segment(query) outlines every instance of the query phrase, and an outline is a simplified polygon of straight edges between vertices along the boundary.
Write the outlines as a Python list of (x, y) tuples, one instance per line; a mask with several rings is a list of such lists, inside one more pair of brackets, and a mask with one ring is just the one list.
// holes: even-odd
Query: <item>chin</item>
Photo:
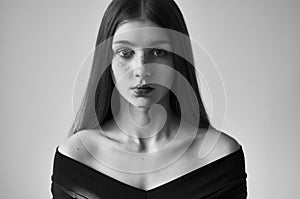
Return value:
[(153, 100), (145, 99), (147, 100), (143, 99), (138, 99), (136, 100), (132, 100), (130, 103), (131, 105), (137, 108), (149, 108), (153, 105), (156, 104), (151, 101)]

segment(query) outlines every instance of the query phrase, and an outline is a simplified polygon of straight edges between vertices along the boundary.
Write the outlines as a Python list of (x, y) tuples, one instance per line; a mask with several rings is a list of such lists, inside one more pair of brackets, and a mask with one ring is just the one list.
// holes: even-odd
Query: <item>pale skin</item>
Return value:
[[(161, 63), (173, 67), (172, 57), (165, 52), (172, 49), (170, 39), (167, 34), (163, 29), (151, 29), (158, 26), (149, 21), (133, 21), (122, 25), (117, 30), (114, 37), (112, 47), (114, 54), (114, 59), (112, 65), (113, 77), (116, 87), (123, 97), (120, 97), (120, 109), (119, 113), (115, 118), (117, 125), (113, 123), (109, 123), (112, 127), (120, 129), (119, 132), (126, 131), (116, 137), (123, 138), (123, 142), (127, 142), (128, 146), (132, 146), (132, 151), (139, 152), (150, 152), (158, 150), (162, 146), (167, 144), (173, 136), (170, 130), (176, 123), (176, 116), (171, 112), (169, 104), (169, 96), (167, 88), (157, 85), (152, 85), (154, 89), (149, 96), (136, 97), (132, 93), (132, 87), (139, 84), (147, 84), (151, 82), (160, 82), (164, 81), (164, 84), (171, 85), (174, 74), (169, 71), (162, 71), (159, 67)], [(156, 103), (160, 104), (166, 112), (167, 116), (157, 109), (152, 109), (151, 115), (149, 112), (151, 106)], [(154, 67), (155, 63), (157, 67)]]
[[(146, 84), (150, 82), (159, 82), (165, 85), (171, 85), (174, 77), (173, 73), (160, 70), (160, 64), (173, 66), (172, 59), (159, 50), (154, 49), (161, 49), (170, 50), (172, 46), (166, 33), (153, 29), (142, 31), (144, 28), (157, 26), (149, 21), (130, 21), (121, 25), (116, 32), (113, 41), (112, 48), (116, 56), (113, 61), (112, 68), (112, 75), (116, 85), (116, 88), (120, 94), (120, 111), (114, 118), (116, 122), (110, 121), (103, 126), (103, 130), (105, 130), (113, 143), (130, 152), (147, 153), (157, 151), (171, 141), (176, 132), (179, 123), (178, 118), (170, 111), (168, 89), (157, 85), (152, 85), (154, 88), (153, 92), (148, 97), (134, 97), (131, 88), (139, 84)], [(211, 143), (215, 143), (212, 136), (205, 137), (207, 142), (204, 142), (203, 131), (200, 129), (195, 140), (189, 149), (182, 157), (167, 167), (154, 172), (136, 174), (117, 171), (112, 168), (108, 167), (95, 159), (95, 157), (106, 157), (116, 161), (124, 160), (135, 163), (134, 156), (125, 156), (117, 151), (98, 130), (86, 130), (79, 132), (67, 139), (64, 143), (59, 146), (59, 151), (64, 154), (88, 166), (117, 180), (137, 188), (144, 190), (149, 190), (164, 184), (233, 152), (237, 150), (240, 146), (235, 139), (224, 133), (213, 129), (209, 129), (207, 134), (214, 135), (222, 134), (218, 138), (213, 148)], [(199, 160), (198, 155), (199, 149), (201, 144), (205, 145), (201, 149), (210, 153), (203, 159)], [(163, 115), (161, 111), (156, 109), (149, 113), (149, 111), (155, 104), (159, 104), (164, 108), (166, 115)], [(158, 153), (157, 155), (164, 159), (168, 158), (170, 154), (166, 153)], [(183, 143), (177, 143), (171, 151), (179, 150)], [(155, 160), (151, 162), (145, 161), (145, 165), (152, 163), (155, 164)], [(127, 32), (131, 34), (123, 34)], [(85, 143), (84, 147), (81, 143)]]

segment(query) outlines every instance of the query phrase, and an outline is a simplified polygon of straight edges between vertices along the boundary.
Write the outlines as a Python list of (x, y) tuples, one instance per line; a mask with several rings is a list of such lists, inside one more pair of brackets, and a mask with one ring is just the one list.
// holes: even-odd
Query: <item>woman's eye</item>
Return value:
[(161, 57), (159, 56), (164, 56), (167, 52), (165, 50), (161, 49), (154, 49), (151, 51), (151, 55), (154, 56)]
[(128, 58), (133, 54), (133, 51), (131, 50), (122, 50), (118, 51), (118, 53), (121, 57)]

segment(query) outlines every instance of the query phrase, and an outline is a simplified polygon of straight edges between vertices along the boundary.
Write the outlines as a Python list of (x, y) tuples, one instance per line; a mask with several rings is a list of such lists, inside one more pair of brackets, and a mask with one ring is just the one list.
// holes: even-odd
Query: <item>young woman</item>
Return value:
[(235, 139), (211, 126), (200, 95), (193, 60), (191, 45), (187, 28), (180, 10), (173, 0), (113, 0), (108, 7), (102, 20), (98, 34), (91, 73), (85, 95), (70, 132), (69, 138), (62, 144), (56, 148), (51, 189), (54, 198), (88, 198), (92, 199), (135, 198), (170, 198), (174, 199), (227, 198), (247, 198), (247, 191), (244, 155), (241, 146)]

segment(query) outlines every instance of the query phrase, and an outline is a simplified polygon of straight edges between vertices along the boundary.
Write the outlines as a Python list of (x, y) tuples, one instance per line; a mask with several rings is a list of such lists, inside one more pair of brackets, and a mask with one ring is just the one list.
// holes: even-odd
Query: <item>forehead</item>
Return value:
[(166, 29), (158, 27), (157, 25), (152, 22), (147, 20), (148, 21), (130, 21), (123, 24), (118, 27), (113, 38), (113, 45), (116, 44), (114, 45), (125, 43), (131, 44), (140, 47), (148, 47), (152, 45), (162, 44), (167, 45), (171, 45), (171, 42), (168, 34), (166, 30)]

